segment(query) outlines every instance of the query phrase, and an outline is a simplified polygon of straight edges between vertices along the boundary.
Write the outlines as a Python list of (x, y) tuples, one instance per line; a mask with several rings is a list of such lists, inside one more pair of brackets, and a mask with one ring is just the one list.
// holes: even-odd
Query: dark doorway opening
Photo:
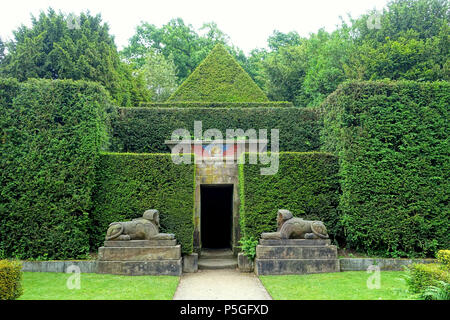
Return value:
[(233, 185), (201, 185), (201, 240), (203, 248), (230, 248), (231, 246), (232, 223), (233, 201)]

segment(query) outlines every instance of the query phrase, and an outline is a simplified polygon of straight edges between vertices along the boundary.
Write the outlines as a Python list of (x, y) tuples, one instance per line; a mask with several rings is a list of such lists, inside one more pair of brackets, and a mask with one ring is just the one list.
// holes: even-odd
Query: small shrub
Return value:
[(21, 296), (23, 292), (23, 289), (21, 284), (22, 276), (22, 267), (21, 263), (14, 261), (0, 260), (0, 300), (14, 300)]
[(428, 286), (425, 290), (421, 296), (423, 299), (428, 300), (450, 300), (450, 284), (446, 282), (442, 281), (437, 281), (437, 286)]
[(437, 258), (439, 262), (444, 269), (449, 270), (450, 268), (450, 250), (439, 250), (437, 254)]
[(238, 247), (241, 248), (244, 255), (252, 261), (255, 259), (256, 253), (256, 247), (258, 243), (258, 240), (253, 237), (244, 237), (238, 242), (242, 245)]
[(442, 269), (439, 264), (414, 264), (407, 268), (407, 275), (406, 280), (409, 290), (411, 294), (417, 295), (422, 298), (426, 299), (430, 297), (429, 293), (434, 290), (429, 287), (438, 287), (444, 290), (448, 290), (448, 285), (443, 287), (442, 282), (448, 284), (450, 283), (450, 273), (447, 271)]

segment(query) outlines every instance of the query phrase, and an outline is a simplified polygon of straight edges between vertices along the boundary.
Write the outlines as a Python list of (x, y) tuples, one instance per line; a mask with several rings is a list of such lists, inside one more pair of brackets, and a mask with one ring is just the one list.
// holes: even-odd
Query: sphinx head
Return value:
[(281, 227), (285, 222), (293, 217), (292, 213), (288, 210), (284, 209), (279, 209), (277, 215), (277, 221), (278, 229), (279, 231)]
[(159, 211), (155, 209), (149, 209), (151, 210), (146, 210), (143, 215), (143, 218), (152, 222), (158, 227), (160, 226), (159, 223)]

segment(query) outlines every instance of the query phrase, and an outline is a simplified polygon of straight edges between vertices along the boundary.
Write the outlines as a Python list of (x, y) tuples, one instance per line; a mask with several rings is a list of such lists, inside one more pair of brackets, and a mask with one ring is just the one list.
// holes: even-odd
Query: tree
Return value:
[(1, 38), (0, 39), (0, 68), (3, 60), (4, 62), (5, 54), (6, 46), (4, 42), (3, 42)]
[(164, 101), (174, 92), (177, 87), (176, 68), (172, 58), (166, 59), (163, 54), (154, 49), (152, 49), (147, 52), (144, 65), (139, 69), (139, 73), (143, 78), (152, 96), (152, 100), (159, 102)]
[[(448, 80), (450, 63), (449, 50), (450, 45), (449, 36), (449, 26), (450, 8), (448, 0), (399, 0), (390, 2), (379, 16), (379, 28), (369, 28), (367, 22), (368, 17), (377, 13), (373, 11), (353, 21), (354, 33), (358, 35), (356, 39), (358, 45), (350, 58), (356, 68), (348, 70), (348, 77), (357, 79), (372, 80), (387, 78), (397, 80), (404, 79), (422, 81)], [(354, 70), (358, 70), (357, 75)]]
[(159, 28), (154, 25), (144, 22), (136, 28), (136, 33), (129, 40), (129, 45), (122, 50), (121, 54), (125, 60), (129, 62), (136, 70), (141, 68), (145, 63), (145, 59), (146, 55), (149, 50), (155, 49), (162, 53), (166, 59), (172, 58), (176, 68), (178, 83), (182, 83), (197, 66), (209, 53), (216, 44), (223, 43), (242, 65), (245, 65), (246, 58), (242, 51), (228, 44), (229, 39), (227, 35), (220, 30), (214, 22), (205, 23), (200, 30), (205, 34), (201, 35), (190, 25), (186, 25), (181, 18), (171, 20), (165, 25)]
[(101, 83), (109, 92), (116, 103), (123, 106), (128, 106), (149, 98), (148, 94), (142, 85), (132, 76), (131, 69), (120, 60), (113, 38), (109, 33), (109, 27), (102, 20), (100, 15), (92, 16), (88, 13), (81, 13), (79, 17), (69, 15), (70, 19), (61, 13), (56, 13), (51, 7), (46, 13), (41, 12), (39, 17), (32, 16), (32, 26), (29, 28), (23, 25), (18, 30), (14, 31), (14, 40), (7, 43), (8, 52), (0, 69), (0, 74), (23, 81), (34, 78), (88, 80)]
[[(390, 2), (382, 12), (371, 11), (357, 19), (351, 19), (351, 26), (343, 22), (337, 30), (331, 33), (320, 30), (304, 39), (299, 39), (295, 33), (284, 34), (277, 31), (268, 39), (268, 45), (272, 50), (264, 56), (263, 61), (252, 65), (255, 69), (261, 65), (262, 70), (252, 72), (265, 81), (264, 88), (271, 99), (292, 101), (296, 106), (317, 106), (341, 83), (349, 79), (372, 80), (382, 79), (426, 81), (450, 80), (449, 27), (448, 23), (450, 11), (449, 2), (444, 0), (396, 0)], [(368, 22), (375, 15), (379, 23), (375, 27)]]
[(267, 40), (269, 48), (273, 51), (277, 51), (278, 50), (282, 47), (295, 46), (297, 46), (301, 44), (302, 40), (298, 33), (296, 31), (292, 31), (287, 33), (283, 33), (277, 30), (274, 30), (273, 34)]

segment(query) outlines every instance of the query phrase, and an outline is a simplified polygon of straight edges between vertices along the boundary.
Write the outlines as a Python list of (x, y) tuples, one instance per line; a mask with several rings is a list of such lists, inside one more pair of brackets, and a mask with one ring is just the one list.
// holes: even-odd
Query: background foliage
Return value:
[(157, 209), (160, 213), (161, 232), (174, 233), (177, 239), (182, 246), (182, 254), (191, 254), (193, 247), (193, 231), (194, 189), (195, 170), (193, 165), (181, 164), (173, 164), (170, 154), (130, 154), (102, 153), (97, 168), (96, 182), (97, 188), (94, 197), (95, 208), (90, 217), (91, 223), (88, 231), (91, 236), (91, 247), (95, 250), (102, 245), (109, 223), (117, 221), (126, 221), (142, 216), (145, 210), (152, 209)]
[(130, 38), (128, 46), (124, 48), (121, 52), (122, 57), (136, 70), (141, 68), (145, 62), (145, 57), (149, 50), (155, 50), (163, 55), (168, 59), (172, 57), (176, 68), (176, 74), (179, 84), (183, 82), (209, 53), (217, 43), (223, 43), (232, 53), (235, 58), (241, 62), (245, 61), (245, 55), (241, 50), (229, 44), (228, 36), (222, 32), (214, 22), (205, 23), (198, 31), (194, 29), (192, 25), (186, 23), (180, 18), (176, 18), (171, 20), (166, 24), (159, 28), (154, 25), (147, 22), (143, 22), (137, 26), (135, 35)]
[(79, 20), (79, 27), (69, 28), (69, 25), (78, 25), (77, 20), (70, 21), (74, 16), (66, 16), (49, 8), (47, 13), (42, 12), (38, 17), (32, 17), (32, 23), (31, 27), (22, 26), (14, 32), (14, 40), (6, 43), (8, 54), (0, 62), (0, 76), (17, 78), (20, 82), (32, 78), (60, 79), (87, 80), (97, 82), (103, 85), (110, 94), (116, 104), (123, 106), (135, 105), (140, 101), (148, 101), (150, 96), (141, 80), (132, 75), (131, 68), (120, 60), (113, 37), (109, 33), (109, 27), (103, 23), (100, 15), (92, 16), (88, 13), (82, 13), (78, 16)]
[(0, 80), (0, 126), (1, 130), (0, 157), (0, 249), (5, 256), (19, 258), (62, 259), (84, 257), (89, 251), (88, 214), (92, 207), (92, 192), (95, 182), (95, 164), (98, 152), (106, 140), (106, 126), (105, 109), (109, 104), (107, 92), (96, 84), (81, 81), (61, 80), (57, 81), (35, 80), (19, 83), (15, 80)]
[[(254, 49), (243, 64), (244, 67), (272, 100), (292, 101), (296, 106), (317, 106), (343, 82), (347, 80), (379, 80), (384, 79), (426, 81), (449, 80), (450, 55), (449, 26), (450, 5), (448, 0), (396, 0), (390, 2), (380, 11), (371, 11), (355, 19), (350, 17), (348, 22), (342, 21), (341, 25), (334, 32), (327, 32), (322, 29), (305, 37), (300, 37), (296, 32), (282, 33), (276, 30), (268, 40), (269, 49)], [(371, 24), (373, 17), (379, 17), (379, 25)]]
[(333, 152), (339, 156), (342, 193), (339, 207), (343, 214), (342, 223), (345, 229), (346, 238), (350, 246), (368, 253), (394, 256), (434, 255), (437, 250), (450, 247), (450, 219), (448, 202), (450, 186), (449, 181), (449, 124), (450, 86), (448, 82), (421, 83), (413, 82), (352, 82), (344, 84), (334, 93), (328, 97), (322, 108), (326, 109), (323, 136), (325, 150)]

